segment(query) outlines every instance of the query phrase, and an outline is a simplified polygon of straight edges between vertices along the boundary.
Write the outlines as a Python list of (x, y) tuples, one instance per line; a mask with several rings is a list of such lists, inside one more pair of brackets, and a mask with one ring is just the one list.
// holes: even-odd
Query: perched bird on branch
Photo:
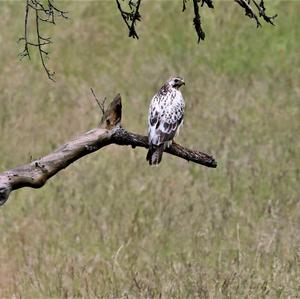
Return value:
[(185, 83), (183, 79), (179, 77), (173, 77), (164, 84), (152, 99), (150, 104), (148, 118), (148, 133), (149, 149), (146, 158), (150, 165), (158, 165), (161, 161), (164, 149), (169, 146), (170, 146), (175, 135), (179, 130), (180, 126), (183, 124), (184, 110), (185, 105), (183, 97), (179, 89)]

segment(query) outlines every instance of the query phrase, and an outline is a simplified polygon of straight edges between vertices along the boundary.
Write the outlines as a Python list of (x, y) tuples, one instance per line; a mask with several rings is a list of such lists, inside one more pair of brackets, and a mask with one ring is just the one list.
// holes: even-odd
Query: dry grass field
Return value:
[(149, 100), (170, 75), (182, 75), (187, 83), (183, 90), (186, 101), (185, 123), (177, 142), (213, 154), (218, 162), (218, 169), (208, 169), (165, 154), (160, 167), (150, 168), (145, 161), (146, 150), (114, 146), (107, 147), (78, 161), (54, 177), (41, 190), (22, 189), (12, 193), (9, 200), (0, 210), (0, 298), (294, 298), (300, 298), (300, 83), (300, 3), (296, 1), (267, 1), (270, 14), (278, 13), (275, 27), (265, 24), (258, 30), (233, 1), (216, 1), (215, 11), (204, 10), (203, 23), (207, 38), (198, 46), (192, 24), (192, 5), (185, 13), (181, 13), (181, 1), (146, 0), (142, 7), (143, 21), (138, 27), (140, 40), (130, 39), (113, 1), (57, 1), (59, 5), (70, 12), (71, 19), (43, 29), (54, 38), (48, 65), (56, 74), (56, 83), (49, 81), (41, 67), (38, 55), (33, 53), (31, 61), (17, 59), (22, 46), (16, 42), (23, 32), (24, 3), (20, 1), (1, 1), (0, 10), (0, 172), (47, 154), (72, 137), (97, 126), (100, 115), (89, 89), (93, 87), (99, 98), (112, 99), (119, 91), (123, 99), (123, 125), (129, 130), (145, 134)]

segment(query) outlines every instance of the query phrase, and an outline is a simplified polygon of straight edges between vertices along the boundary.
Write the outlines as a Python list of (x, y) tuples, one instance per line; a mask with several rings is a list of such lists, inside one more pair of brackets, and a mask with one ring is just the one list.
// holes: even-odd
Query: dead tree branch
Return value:
[(137, 21), (141, 21), (141, 16), (139, 12), (140, 4), (141, 4), (141, 0), (133, 1), (135, 0), (128, 0), (128, 6), (130, 9), (130, 11), (125, 11), (122, 7), (119, 1), (120, 0), (116, 0), (118, 10), (119, 10), (124, 21), (128, 28), (129, 32), (129, 37), (140, 39), (136, 31), (136, 23)]
[[(139, 38), (135, 26), (137, 21), (141, 21), (141, 16), (139, 11), (141, 0), (123, 0), (123, 2), (126, 2), (128, 7), (129, 7), (129, 11), (124, 10), (121, 5), (120, 0), (116, 0), (118, 10), (119, 10), (124, 21), (129, 30), (129, 37)], [(263, 17), (264, 21), (273, 25), (274, 25), (273, 21), (277, 16), (277, 14), (273, 16), (266, 16), (266, 9), (264, 4), (264, 0), (260, 0), (259, 5), (256, 1), (258, 0), (233, 0), (236, 2), (244, 9), (245, 15), (251, 18), (255, 19), (257, 27), (261, 26), (259, 19), (259, 17)], [(205, 38), (205, 33), (202, 27), (201, 16), (199, 10), (199, 5), (204, 8), (205, 4), (208, 8), (213, 9), (214, 7), (213, 0), (192, 0), (193, 4), (194, 15), (193, 22), (195, 30), (197, 34), (198, 39), (198, 43)], [(184, 12), (186, 9), (190, 0), (182, 0), (182, 11)], [(252, 3), (256, 6), (257, 12), (253, 9), (251, 5)]]
[[(50, 80), (55, 81), (54, 78), (55, 72), (51, 71), (47, 66), (46, 61), (49, 53), (47, 48), (52, 42), (51, 37), (46, 37), (42, 35), (41, 30), (41, 24), (45, 23), (56, 24), (56, 17), (61, 17), (67, 20), (67, 12), (63, 11), (59, 9), (54, 5), (53, 0), (42, 1), (38, 0), (26, 0), (25, 10), (24, 31), (24, 36), (19, 39), (19, 42), (22, 41), (24, 42), (24, 50), (18, 55), (22, 58), (27, 57), (30, 59), (30, 48), (35, 48), (38, 50), (42, 65), (47, 75)], [(34, 37), (35, 41), (31, 41), (29, 37), (29, 32), (30, 30), (29, 25), (30, 11), (34, 14), (35, 23), (34, 21), (35, 28), (31, 28), (34, 33)]]
[[(19, 54), (20, 58), (28, 57), (30, 60), (30, 48), (36, 48), (38, 51), (42, 65), (49, 79), (55, 82), (55, 73), (48, 68), (46, 61), (49, 55), (48, 48), (52, 42), (51, 37), (46, 37), (41, 34), (41, 24), (49, 23), (55, 26), (57, 17), (61, 17), (67, 20), (67, 12), (58, 9), (54, 4), (54, 0), (26, 0), (25, 10), (24, 31), (24, 36), (19, 39), (19, 41), (23, 41), (24, 45), (23, 49)], [(142, 0), (116, 0), (117, 8), (120, 13), (122, 18), (128, 29), (129, 37), (139, 39), (136, 28), (137, 22), (141, 21), (140, 7)], [(264, 0), (260, 0), (259, 4), (256, 0), (233, 0), (237, 3), (244, 9), (246, 16), (255, 20), (257, 27), (262, 26), (258, 18), (262, 17), (264, 21), (273, 25), (277, 14), (271, 16), (267, 16)], [(192, 0), (194, 14), (193, 23), (198, 39), (198, 43), (205, 38), (205, 33), (202, 27), (202, 24), (199, 5), (204, 9), (206, 5), (210, 10), (214, 8), (213, 0)], [(36, 41), (29, 40), (29, 24), (30, 12), (34, 12), (35, 24), (35, 28), (32, 28)], [(188, 5), (191, 0), (182, 0), (182, 11), (185, 11)], [(128, 6), (128, 10), (124, 9), (125, 2)], [(252, 3), (256, 8), (252, 8)]]
[[(260, 22), (258, 16), (263, 17), (264, 21), (273, 25), (275, 25), (272, 20), (273, 20), (277, 17), (277, 13), (273, 16), (267, 16), (265, 12), (266, 10), (263, 0), (261, 0), (259, 4), (254, 0), (233, 0), (236, 2), (244, 9), (245, 13), (245, 15), (249, 17), (249, 18), (253, 18), (256, 22), (256, 24), (257, 28), (262, 26)], [(257, 14), (251, 6), (251, 1), (255, 6), (258, 11), (258, 15), (257, 17)]]
[(200, 15), (199, 11), (199, 7), (198, 2), (200, 2), (200, 0), (193, 0), (194, 8), (194, 17), (193, 22), (198, 38), (198, 43), (202, 40), (206, 39), (205, 38), (205, 33), (202, 28)]
[[(53, 152), (45, 156), (26, 165), (20, 166), (10, 170), (0, 173), (0, 205), (4, 205), (12, 191), (25, 187), (36, 188), (40, 188), (53, 176), (66, 167), (82, 157), (98, 150), (105, 146), (112, 144), (123, 145), (129, 145), (133, 148), (138, 147), (148, 148), (148, 138), (144, 136), (126, 131), (121, 125), (122, 109), (121, 98), (118, 94), (107, 108), (103, 116), (99, 127), (95, 128), (68, 142)], [(201, 152), (188, 149), (174, 142), (165, 152), (186, 160), (209, 167), (216, 168), (217, 164), (213, 157)]]
[(271, 24), (275, 26), (275, 25), (272, 20), (274, 20), (277, 16), (277, 14), (276, 14), (272, 16), (267, 16), (265, 12), (266, 10), (264, 3), (264, 2), (265, 1), (261, 0), (259, 4), (254, 0), (252, 0), (259, 12), (259, 16), (263, 18), (266, 22)]

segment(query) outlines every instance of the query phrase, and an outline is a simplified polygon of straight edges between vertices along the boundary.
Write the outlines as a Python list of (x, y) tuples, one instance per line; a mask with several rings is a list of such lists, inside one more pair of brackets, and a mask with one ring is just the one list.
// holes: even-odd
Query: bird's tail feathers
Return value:
[(146, 160), (149, 161), (149, 165), (157, 165), (161, 162), (164, 149), (164, 144), (156, 145), (151, 144), (150, 143), (149, 148), (147, 155)]

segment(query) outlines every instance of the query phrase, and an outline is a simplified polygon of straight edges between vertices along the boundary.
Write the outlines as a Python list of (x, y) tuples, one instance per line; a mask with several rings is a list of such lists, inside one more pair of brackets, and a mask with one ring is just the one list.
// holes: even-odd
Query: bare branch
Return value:
[(210, 8), (214, 8), (213, 1), (211, 0), (202, 0), (202, 2), (201, 6), (203, 6), (205, 4)]
[(186, 9), (186, 5), (188, 0), (183, 0), (183, 6), (182, 11), (183, 13)]
[[(148, 148), (148, 137), (126, 131), (121, 125), (122, 107), (120, 95), (117, 95), (107, 108), (102, 118), (100, 126), (87, 132), (68, 142), (53, 152), (37, 160), (33, 161), (28, 164), (0, 173), (0, 205), (4, 204), (7, 200), (11, 192), (20, 188), (26, 187), (35, 188), (40, 188), (53, 176), (66, 167), (82, 157), (98, 150), (105, 146), (112, 144), (123, 145), (129, 145), (133, 148), (138, 147)], [(217, 164), (213, 157), (201, 152), (188, 149), (174, 142), (165, 152), (183, 159), (209, 167), (216, 168)]]
[[(135, 9), (134, 13), (132, 17), (132, 21), (129, 32), (129, 37), (133, 37), (134, 39), (135, 35), (138, 39), (135, 28), (136, 22), (137, 21), (141, 21), (141, 16), (139, 12), (139, 8), (141, 3), (141, 0), (137, 0), (136, 8)], [(134, 6), (131, 6), (131, 8), (134, 7)], [(130, 1), (131, 4), (132, 5), (132, 2)]]
[[(205, 39), (205, 33), (203, 29), (202, 28), (201, 17), (199, 11), (199, 5), (200, 1), (202, 1), (201, 6), (202, 7), (203, 7), (205, 3), (209, 8), (213, 9), (214, 8), (213, 1), (214, 0), (193, 0), (194, 15), (193, 22), (195, 30), (197, 34), (198, 39), (198, 43), (200, 43), (200, 41)], [(186, 10), (186, 6), (189, 0), (183, 0), (183, 7), (182, 11), (184, 12)]]
[(24, 37), (20, 38), (17, 42), (24, 41), (24, 49), (19, 55), (21, 59), (27, 56), (30, 60), (30, 55), (28, 45), (28, 23), (29, 5), (29, 0), (26, 0), (25, 14), (24, 27)]
[(105, 113), (105, 106), (106, 98), (100, 102), (100, 101), (96, 96), (93, 89), (91, 87), (91, 91), (94, 97), (94, 99), (99, 107), (102, 113), (103, 116)]
[[(173, 142), (171, 146), (165, 149), (165, 152), (183, 159), (212, 168), (216, 168), (217, 164), (213, 157), (207, 154), (194, 150), (188, 149), (180, 145), (175, 142)], [(133, 133), (128, 132), (121, 127), (113, 134), (114, 143), (121, 145), (130, 145), (132, 148), (139, 147), (149, 148), (148, 141), (148, 137)]]
[(261, 23), (260, 23), (257, 15), (254, 11), (254, 9), (250, 6), (251, 1), (253, 2), (258, 11), (259, 17), (263, 17), (264, 21), (273, 25), (275, 25), (273, 22), (273, 21), (277, 16), (277, 14), (274, 14), (276, 15), (270, 17), (266, 15), (265, 11), (266, 11), (265, 7), (264, 2), (265, 1), (261, 0), (259, 4), (255, 1), (257, 0), (234, 0), (236, 2), (244, 9), (245, 13), (245, 15), (251, 18), (255, 19), (257, 27), (261, 27)]
[[(55, 73), (49, 70), (46, 64), (45, 59), (48, 54), (44, 47), (49, 46), (52, 42), (50, 37), (43, 37), (41, 33), (40, 28), (41, 23), (46, 23), (55, 24), (55, 17), (61, 17), (67, 20), (67, 12), (63, 11), (59, 9), (53, 4), (53, 0), (48, 0), (47, 5), (43, 5), (43, 3), (39, 0), (26, 0), (25, 11), (24, 32), (24, 36), (18, 40), (24, 42), (24, 50), (18, 55), (23, 58), (28, 56), (30, 59), (29, 51), (29, 47), (37, 48), (38, 50), (42, 65), (47, 75), (50, 80), (55, 81), (54, 78)], [(28, 33), (29, 31), (29, 16), (31, 10), (34, 14), (35, 20), (35, 29), (34, 27), (36, 42), (30, 41)]]
[(254, 12), (252, 8), (249, 3), (245, 0), (233, 0), (236, 2), (243, 8), (244, 8), (245, 11), (245, 15), (249, 17), (250, 18), (254, 18), (256, 22), (257, 27), (260, 27), (261, 25), (261, 23), (259, 21), (257, 16)]
[(203, 30), (201, 25), (201, 21), (199, 11), (199, 6), (198, 4), (199, 0), (193, 0), (194, 6), (194, 17), (193, 21), (196, 32), (198, 36), (198, 42), (199, 44), (200, 40), (204, 40), (205, 38), (205, 34)]
[(263, 0), (260, 1), (260, 4), (256, 4), (258, 3), (254, 0), (252, 0), (255, 5), (257, 8), (259, 12), (259, 16), (263, 18), (266, 22), (271, 24), (275, 26), (275, 25), (272, 20), (274, 20), (277, 16), (277, 14), (274, 15), (269, 17), (269, 16), (266, 15), (265, 11), (266, 11), (265, 7), (264, 2)]
[[(19, 39), (19, 42), (24, 42), (24, 48), (19, 54), (20, 58), (28, 57), (30, 60), (30, 47), (34, 47), (38, 49), (42, 65), (49, 79), (55, 82), (54, 77), (55, 73), (48, 69), (45, 59), (48, 53), (44, 48), (50, 45), (52, 42), (50, 38), (46, 38), (41, 35), (40, 28), (40, 23), (56, 24), (56, 17), (61, 17), (68, 20), (67, 12), (59, 9), (54, 4), (54, 0), (47, 0), (47, 4), (43, 4), (42, 0), (26, 0), (24, 26), (24, 36)], [(140, 7), (142, 0), (126, 0), (129, 10), (129, 11), (123, 10), (120, 0), (116, 0), (117, 7), (129, 31), (129, 37), (139, 39), (136, 29), (136, 25), (138, 21), (141, 21)], [(265, 5), (263, 0), (258, 3), (257, 0), (233, 0), (237, 3), (244, 9), (246, 16), (255, 20), (257, 28), (261, 26), (259, 19), (261, 16), (265, 22), (275, 25), (273, 21), (277, 16), (277, 14), (270, 16), (267, 15)], [(202, 27), (201, 16), (199, 10), (199, 5), (201, 2), (201, 7), (205, 8), (205, 4), (209, 8), (214, 8), (213, 0), (192, 0), (193, 2), (194, 13), (193, 22), (198, 39), (198, 43), (205, 38), (205, 33)], [(29, 19), (30, 11), (34, 11), (36, 20), (35, 24), (36, 38), (39, 42), (30, 41), (28, 33), (29, 31)], [(182, 11), (185, 11), (190, 0), (182, 0)], [(254, 9), (252, 8), (251, 3), (255, 5)], [(254, 11), (256, 7), (257, 12)]]
[[(140, 4), (141, 4), (141, 0), (137, 0), (137, 2), (133, 2), (133, 0), (128, 0), (128, 5), (131, 11), (129, 12), (123, 10), (119, 0), (116, 0), (118, 10), (119, 10), (123, 19), (129, 30), (129, 37), (131, 37), (139, 39), (139, 37), (136, 31), (136, 27), (135, 29), (136, 23), (137, 21), (141, 21), (141, 16), (139, 12)], [(131, 24), (128, 23), (131, 22)]]
[[(125, 11), (120, 3), (120, 0), (116, 0), (118, 10), (119, 10), (124, 21), (129, 31), (129, 37), (139, 38), (135, 28), (136, 21), (140, 21), (141, 17), (139, 13), (139, 7), (142, 0), (135, 0), (137, 1), (130, 0), (126, 0), (130, 11)], [(261, 26), (259, 19), (260, 16), (268, 23), (274, 25), (273, 20), (278, 16), (276, 15), (270, 17), (266, 15), (265, 10), (264, 1), (260, 0), (260, 4), (257, 4), (256, 0), (233, 0), (236, 2), (244, 9), (246, 16), (253, 18), (256, 22), (257, 27)], [(198, 43), (205, 38), (205, 33), (202, 27), (201, 18), (199, 11), (199, 6), (201, 2), (201, 7), (207, 6), (208, 8), (213, 9), (214, 5), (213, 0), (192, 0), (193, 4), (194, 12), (193, 24), (198, 38)], [(190, 0), (182, 0), (182, 11), (185, 11)], [(256, 7), (258, 11), (258, 15), (250, 5), (251, 1), (253, 2)]]
[[(55, 73), (50, 71), (45, 64), (44, 55), (49, 55), (47, 54), (49, 53), (42, 49), (42, 46), (45, 44), (50, 44), (51, 42), (50, 38), (45, 38), (41, 37), (39, 26), (40, 25), (39, 21), (41, 20), (39, 17), (39, 10), (35, 10), (36, 18), (36, 28), (37, 38), (38, 44), (37, 42), (37, 47), (39, 51), (40, 56), (43, 67), (44, 68), (49, 79), (55, 82), (54, 77)], [(42, 43), (41, 40), (46, 41), (46, 43)]]

